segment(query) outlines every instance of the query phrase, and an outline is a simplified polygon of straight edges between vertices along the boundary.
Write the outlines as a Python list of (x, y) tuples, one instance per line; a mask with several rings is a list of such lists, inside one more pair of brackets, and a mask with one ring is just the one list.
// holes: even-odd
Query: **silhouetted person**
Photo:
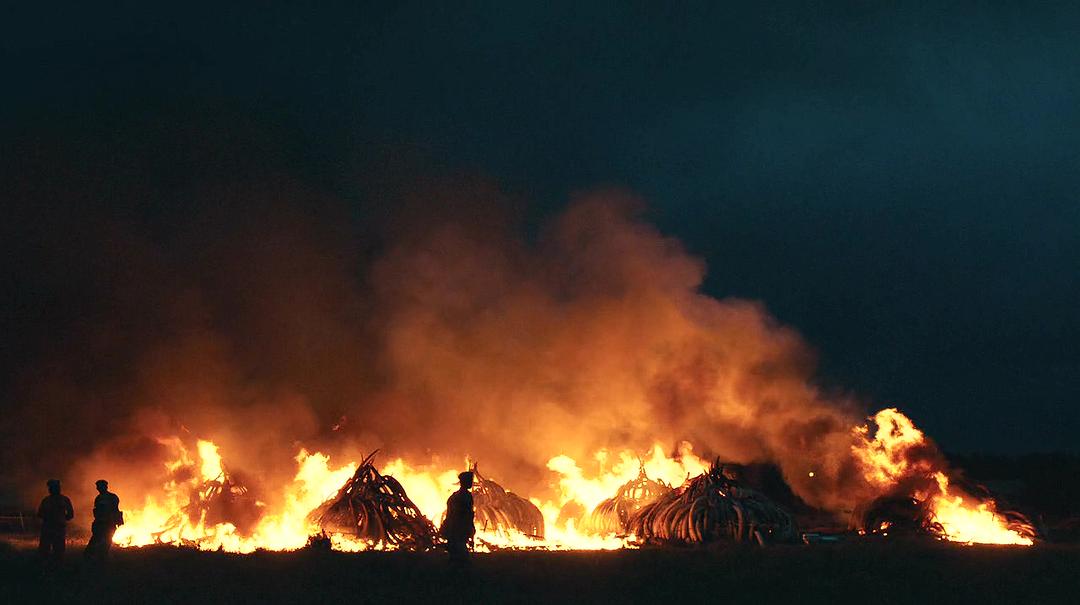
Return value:
[(441, 528), (442, 535), (447, 542), (447, 548), (451, 561), (462, 562), (467, 560), (469, 548), (475, 533), (473, 498), (470, 490), (473, 484), (473, 472), (463, 472), (458, 475), (460, 488), (450, 496), (447, 502), (447, 509), (446, 516)]
[(104, 480), (98, 480), (95, 484), (99, 493), (94, 502), (92, 530), (92, 534), (85, 551), (85, 555), (89, 558), (101, 561), (105, 559), (109, 551), (116, 528), (123, 523), (122, 515), (119, 509), (119, 497), (108, 491), (108, 483)]
[(39, 548), (40, 553), (46, 561), (59, 562), (62, 558), (65, 550), (66, 530), (66, 525), (74, 516), (73, 508), (70, 499), (60, 493), (61, 485), (59, 480), (51, 479), (46, 482), (49, 494), (42, 500), (37, 513), (42, 520)]

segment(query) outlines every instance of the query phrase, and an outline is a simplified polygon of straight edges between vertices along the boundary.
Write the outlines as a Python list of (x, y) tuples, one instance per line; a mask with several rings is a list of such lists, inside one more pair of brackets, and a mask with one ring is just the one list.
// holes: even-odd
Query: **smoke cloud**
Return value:
[(350, 206), (282, 178), (253, 185), (198, 191), (190, 214), (153, 216), (166, 227), (107, 213), (74, 223), (51, 214), (37, 223), (52, 239), (34, 266), (67, 306), (42, 330), (38, 348), (25, 358), (7, 389), (11, 419), (1, 455), (11, 483), (31, 500), (46, 477), (61, 476), (77, 497), (89, 493), (93, 480), (105, 474), (119, 494), (139, 492), (156, 481), (167, 452), (159, 437), (213, 438), (230, 464), (259, 486), (288, 481), (295, 469), (292, 459), (301, 446), (352, 458), (378, 446), (391, 455), (459, 461), (468, 454), (518, 490), (541, 488), (550, 478), (544, 464), (557, 453), (587, 460), (599, 448), (637, 449), (689, 440), (699, 453), (735, 462), (774, 461), (797, 494), (813, 506), (846, 509), (866, 494), (850, 452), (852, 428), (864, 415), (852, 401), (825, 395), (814, 383), (814, 355), (794, 330), (778, 324), (757, 301), (711, 298), (700, 291), (705, 265), (641, 218), (642, 202), (626, 191), (602, 190), (581, 194), (534, 230), (516, 219), (514, 200), (483, 179), (429, 180), (376, 200), (383, 217), (359, 226)]

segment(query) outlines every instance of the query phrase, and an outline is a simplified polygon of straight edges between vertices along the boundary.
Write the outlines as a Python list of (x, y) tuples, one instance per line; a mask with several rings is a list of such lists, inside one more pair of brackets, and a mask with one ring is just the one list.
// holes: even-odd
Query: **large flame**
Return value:
[(1011, 522), (999, 513), (993, 500), (977, 501), (962, 493), (950, 493), (949, 479), (942, 471), (934, 474), (939, 491), (931, 496), (931, 508), (935, 521), (941, 528), (941, 536), (948, 540), (968, 543), (1032, 545), (1033, 528), (1026, 524), (1017, 522)]
[[(162, 469), (166, 478), (159, 490), (145, 496), (141, 508), (125, 511), (126, 523), (116, 533), (114, 541), (121, 546), (141, 546), (158, 543), (195, 546), (201, 549), (249, 553), (257, 549), (288, 550), (302, 547), (321, 529), (309, 519), (309, 513), (334, 496), (358, 468), (354, 461), (334, 466), (326, 454), (301, 449), (295, 458), (297, 469), (290, 484), (284, 485), (274, 507), (255, 501), (259, 517), (253, 529), (243, 533), (231, 522), (208, 523), (206, 509), (193, 506), (213, 488), (228, 489), (227, 474), (218, 446), (210, 440), (197, 440), (194, 456), (178, 437), (161, 441), (175, 455)], [(854, 427), (851, 452), (863, 471), (870, 494), (885, 494), (909, 484), (922, 486), (910, 494), (929, 506), (933, 530), (944, 540), (969, 543), (1032, 545), (1032, 527), (999, 514), (993, 499), (980, 500), (952, 485), (938, 458), (925, 452), (937, 452), (913, 422), (898, 410), (889, 407), (872, 416), (875, 431), (867, 425)], [(477, 548), (615, 549), (632, 545), (633, 536), (593, 535), (579, 527), (580, 517), (644, 471), (652, 479), (676, 487), (708, 470), (708, 464), (695, 454), (690, 443), (682, 442), (671, 457), (658, 442), (643, 456), (629, 450), (615, 452), (601, 450), (585, 465), (562, 453), (548, 459), (547, 467), (556, 479), (551, 487), (555, 497), (527, 497), (543, 513), (546, 537), (540, 539), (505, 529), (483, 531), (477, 534)], [(441, 523), (448, 497), (456, 488), (459, 469), (434, 461), (418, 465), (398, 457), (384, 464), (380, 471), (397, 479), (422, 512), (436, 525)], [(375, 547), (349, 536), (333, 535), (331, 544), (339, 550), (354, 551)]]
[[(113, 540), (120, 546), (143, 546), (158, 543), (195, 546), (201, 549), (248, 553), (257, 549), (288, 550), (302, 547), (321, 529), (307, 518), (314, 509), (333, 496), (358, 467), (355, 461), (333, 468), (327, 455), (301, 450), (296, 459), (298, 467), (292, 483), (283, 488), (281, 508), (264, 512), (254, 530), (245, 536), (231, 523), (207, 524), (205, 513), (194, 517), (190, 504), (206, 482), (219, 481), (225, 475), (217, 445), (210, 441), (198, 440), (196, 459), (176, 437), (162, 442), (174, 450), (176, 458), (165, 465), (166, 474), (172, 478), (198, 467), (199, 473), (188, 473), (188, 480), (167, 479), (158, 493), (147, 495), (140, 509), (125, 511), (126, 524), (119, 528)], [(585, 534), (579, 530), (576, 518), (562, 519), (564, 507), (574, 502), (588, 511), (644, 468), (650, 476), (676, 486), (704, 471), (709, 466), (694, 454), (689, 443), (682, 443), (675, 457), (668, 457), (657, 443), (644, 458), (627, 450), (613, 455), (604, 450), (595, 455), (598, 472), (589, 474), (565, 454), (551, 458), (547, 466), (559, 476), (557, 487), (558, 497), (550, 499), (529, 498), (542, 511), (547, 533), (542, 540), (507, 530), (479, 532), (477, 536), (478, 548), (612, 549), (627, 546), (627, 536)], [(414, 465), (398, 457), (382, 466), (381, 473), (395, 477), (424, 514), (438, 526), (445, 512), (447, 499), (457, 487), (458, 469), (442, 467), (438, 464)], [(333, 547), (353, 552), (371, 547), (347, 536), (333, 535)]]
[[(355, 462), (331, 469), (328, 456), (301, 450), (296, 458), (298, 469), (292, 483), (284, 488), (281, 508), (263, 513), (251, 535), (242, 535), (232, 523), (207, 524), (205, 511), (196, 518), (190, 506), (194, 496), (206, 482), (216, 480), (224, 475), (217, 446), (213, 442), (201, 440), (197, 442), (199, 474), (188, 474), (188, 480), (168, 479), (159, 492), (147, 495), (140, 509), (125, 511), (125, 522), (114, 535), (114, 542), (122, 546), (143, 546), (158, 543), (195, 546), (205, 550), (224, 550), (232, 552), (251, 552), (259, 548), (271, 550), (288, 550), (302, 547), (317, 530), (307, 523), (307, 513), (334, 495), (356, 469)], [(196, 466), (180, 440), (175, 438), (162, 442), (176, 450), (177, 458), (166, 464), (167, 475), (175, 477)], [(342, 540), (342, 548), (348, 547), (347, 540)]]
[(895, 408), (880, 410), (872, 419), (877, 428), (872, 437), (868, 425), (854, 428), (857, 443), (851, 447), (855, 457), (862, 465), (867, 482), (882, 493), (907, 484), (916, 485), (921, 479), (932, 480), (928, 487), (914, 490), (910, 495), (927, 506), (931, 516), (930, 527), (943, 539), (963, 543), (1033, 545), (1034, 528), (1023, 522), (1011, 521), (998, 512), (994, 499), (980, 500), (951, 485), (946, 471), (938, 467), (943, 463), (926, 452), (936, 452), (927, 441), (924, 435), (909, 418)]

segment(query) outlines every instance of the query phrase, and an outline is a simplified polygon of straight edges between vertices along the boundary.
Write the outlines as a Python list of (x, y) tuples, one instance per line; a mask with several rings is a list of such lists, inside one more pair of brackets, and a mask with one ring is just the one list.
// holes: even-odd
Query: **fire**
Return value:
[[(503, 531), (477, 532), (476, 541), (481, 550), (495, 548), (542, 548), (556, 550), (592, 550), (624, 548), (628, 545), (628, 537), (611, 535), (602, 536), (582, 532), (578, 526), (579, 519), (565, 518), (564, 511), (568, 505), (579, 505), (584, 512), (591, 510), (623, 484), (635, 478), (643, 467), (650, 476), (675, 486), (681, 485), (687, 478), (699, 475), (708, 468), (708, 464), (693, 454), (692, 446), (685, 442), (680, 444), (676, 457), (667, 457), (661, 444), (655, 444), (646, 457), (640, 459), (634, 452), (627, 450), (614, 454), (603, 449), (594, 456), (598, 470), (594, 474), (583, 470), (576, 461), (563, 454), (549, 459), (548, 468), (558, 474), (557, 497), (544, 499), (533, 497), (528, 499), (542, 512), (545, 523), (545, 536), (542, 541), (519, 533)], [(429, 519), (438, 525), (445, 513), (447, 499), (456, 488), (458, 469), (443, 468), (437, 464), (414, 466), (399, 458), (384, 466), (381, 472), (395, 477)]]
[[(194, 457), (177, 437), (162, 442), (174, 450), (177, 457), (164, 466), (169, 477), (159, 493), (146, 496), (141, 509), (125, 511), (126, 524), (119, 528), (113, 541), (120, 546), (143, 546), (158, 543), (195, 546), (201, 549), (247, 553), (257, 549), (288, 550), (302, 547), (321, 530), (307, 519), (310, 512), (335, 495), (342, 484), (357, 470), (355, 461), (333, 468), (327, 455), (301, 450), (295, 459), (298, 467), (292, 483), (283, 488), (281, 504), (276, 510), (264, 510), (251, 534), (243, 534), (232, 522), (208, 523), (207, 512), (193, 507), (209, 485), (218, 485), (227, 475), (218, 446), (209, 440), (198, 440)], [(563, 455), (552, 457), (547, 466), (559, 475), (556, 498), (528, 498), (542, 512), (546, 527), (544, 540), (506, 530), (479, 532), (476, 538), (477, 549), (482, 551), (494, 548), (614, 549), (628, 546), (628, 536), (594, 536), (578, 530), (578, 518), (564, 518), (564, 508), (575, 503), (588, 512), (620, 485), (636, 477), (642, 467), (649, 475), (672, 485), (680, 485), (688, 477), (699, 475), (709, 465), (693, 454), (690, 444), (682, 443), (675, 458), (668, 457), (659, 443), (643, 459), (626, 450), (613, 455), (603, 450), (595, 456), (597, 471), (592, 474), (582, 469), (575, 460)], [(436, 525), (441, 523), (449, 495), (457, 488), (458, 469), (437, 464), (413, 465), (399, 457), (383, 465), (381, 473), (395, 477), (424, 514)], [(332, 535), (334, 549), (354, 552), (372, 547), (348, 536)]]
[[(208, 523), (206, 510), (198, 511), (191, 506), (208, 483), (220, 480), (225, 474), (218, 448), (213, 442), (201, 440), (197, 444), (199, 473), (185, 480), (170, 479), (163, 485), (161, 493), (147, 495), (141, 509), (125, 511), (125, 524), (119, 528), (114, 536), (114, 543), (123, 546), (143, 546), (158, 543), (195, 546), (204, 550), (224, 550), (232, 552), (251, 552), (259, 548), (274, 550), (288, 550), (302, 547), (317, 529), (309, 526), (306, 519), (309, 512), (334, 494), (340, 486), (355, 470), (355, 462), (333, 470), (326, 455), (301, 450), (296, 458), (298, 469), (292, 484), (285, 488), (280, 510), (263, 512), (254, 531), (244, 536), (233, 523)], [(175, 438), (162, 442), (176, 450), (177, 458), (165, 465), (169, 476), (175, 477), (197, 466), (180, 440)]]
[(1019, 545), (1033, 545), (1033, 530), (1029, 525), (1018, 522), (1010, 522), (997, 512), (994, 501), (973, 502), (960, 493), (950, 494), (949, 478), (942, 472), (933, 474), (940, 492), (931, 496), (931, 508), (935, 522), (940, 525), (943, 538), (953, 541), (969, 543)]
[(576, 503), (585, 511), (591, 511), (603, 500), (610, 497), (622, 485), (636, 478), (643, 467), (650, 477), (674, 486), (680, 486), (690, 477), (696, 476), (708, 469), (708, 464), (693, 454), (692, 444), (681, 442), (676, 457), (667, 457), (661, 444), (654, 444), (646, 458), (638, 458), (632, 451), (622, 451), (616, 454), (613, 462), (611, 452), (602, 449), (594, 457), (601, 469), (595, 474), (591, 475), (579, 467), (576, 461), (564, 455), (553, 457), (547, 464), (548, 468), (561, 475), (558, 486), (560, 495), (557, 501), (547, 501), (540, 505), (548, 527), (554, 532), (556, 543), (569, 548), (587, 549), (609, 549), (624, 545), (628, 541), (615, 536), (595, 536), (581, 533), (577, 527), (578, 520), (569, 519), (561, 527), (558, 520), (567, 504)]
[[(909, 418), (895, 408), (880, 410), (873, 418), (876, 429), (871, 439), (869, 426), (860, 426), (852, 430), (857, 440), (851, 451), (862, 465), (866, 482), (883, 493), (896, 488), (902, 484), (930, 483), (925, 489), (916, 489), (910, 495), (927, 508), (929, 528), (942, 539), (969, 544), (995, 544), (1032, 545), (1034, 532), (1030, 525), (1022, 521), (1011, 521), (997, 511), (994, 500), (988, 499), (981, 501), (950, 485), (949, 477), (935, 457), (924, 454), (932, 447), (921, 432)], [(883, 531), (889, 527), (884, 525), (877, 531)]]
[(221, 462), (221, 457), (218, 451), (218, 446), (212, 442), (204, 440), (197, 440), (197, 447), (198, 453), (200, 460), (200, 473), (203, 481), (212, 481), (221, 477), (224, 473)]
[(914, 474), (930, 472), (930, 467), (922, 460), (912, 460), (910, 454), (913, 449), (926, 444), (925, 437), (909, 418), (894, 408), (888, 408), (880, 411), (872, 418), (877, 428), (872, 439), (869, 438), (869, 426), (855, 427), (854, 432), (860, 443), (851, 447), (856, 459), (862, 463), (865, 478), (869, 484), (883, 488), (891, 487), (901, 480)]
[[(334, 497), (360, 466), (355, 462), (333, 465), (328, 455), (301, 449), (295, 457), (297, 467), (291, 481), (265, 502), (256, 499), (231, 476), (217, 443), (198, 439), (192, 452), (178, 437), (160, 441), (174, 454), (162, 469), (165, 479), (159, 490), (145, 496), (139, 508), (125, 511), (126, 524), (119, 528), (114, 539), (120, 546), (141, 546), (160, 543), (245, 553), (258, 549), (290, 550), (302, 547), (321, 530), (310, 514)], [(963, 543), (1032, 545), (1034, 532), (1029, 524), (998, 512), (994, 500), (974, 498), (952, 483), (935, 448), (907, 416), (890, 407), (873, 416), (874, 431), (867, 425), (854, 427), (851, 453), (861, 467), (869, 495), (882, 495), (907, 490), (926, 512), (926, 527), (942, 539)], [(521, 494), (539, 510), (544, 520), (543, 537), (500, 526), (477, 532), (477, 550), (502, 548), (611, 549), (633, 546), (635, 536), (591, 534), (580, 525), (587, 514), (643, 472), (650, 479), (676, 488), (708, 471), (711, 466), (695, 454), (690, 442), (681, 442), (670, 457), (659, 442), (642, 455), (632, 451), (600, 451), (583, 463), (565, 455), (555, 455), (546, 462), (553, 479), (541, 496)], [(436, 458), (422, 465), (398, 457), (381, 465), (381, 474), (395, 478), (418, 508), (436, 527), (442, 523), (448, 497), (457, 489), (457, 475), (464, 467), (445, 464)], [(334, 549), (352, 551), (386, 547), (336, 533), (330, 537)], [(892, 526), (886, 521), (866, 530), (882, 534)], [(513, 477), (499, 481), (513, 487)], [(248, 525), (241, 522), (246, 514), (253, 520)]]

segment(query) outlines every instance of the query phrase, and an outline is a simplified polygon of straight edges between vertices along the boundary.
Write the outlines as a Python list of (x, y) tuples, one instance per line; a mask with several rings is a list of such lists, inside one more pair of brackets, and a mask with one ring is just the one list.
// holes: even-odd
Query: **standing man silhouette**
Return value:
[(440, 531), (447, 542), (447, 549), (452, 562), (463, 563), (467, 561), (469, 548), (475, 533), (473, 498), (470, 490), (473, 484), (473, 472), (463, 472), (458, 475), (460, 488), (451, 495), (447, 502), (447, 510), (445, 519)]
[(57, 563), (62, 559), (65, 550), (66, 530), (66, 525), (74, 516), (73, 508), (70, 499), (61, 494), (61, 485), (59, 479), (51, 479), (46, 482), (49, 494), (40, 503), (37, 514), (42, 520), (41, 532), (39, 544), (39, 552), (46, 561)]
[(92, 535), (88, 543), (84, 554), (89, 558), (102, 561), (106, 558), (111, 547), (113, 535), (117, 527), (123, 523), (122, 514), (119, 509), (119, 497), (108, 491), (108, 481), (99, 479), (95, 484), (99, 494), (95, 497), (93, 512)]

